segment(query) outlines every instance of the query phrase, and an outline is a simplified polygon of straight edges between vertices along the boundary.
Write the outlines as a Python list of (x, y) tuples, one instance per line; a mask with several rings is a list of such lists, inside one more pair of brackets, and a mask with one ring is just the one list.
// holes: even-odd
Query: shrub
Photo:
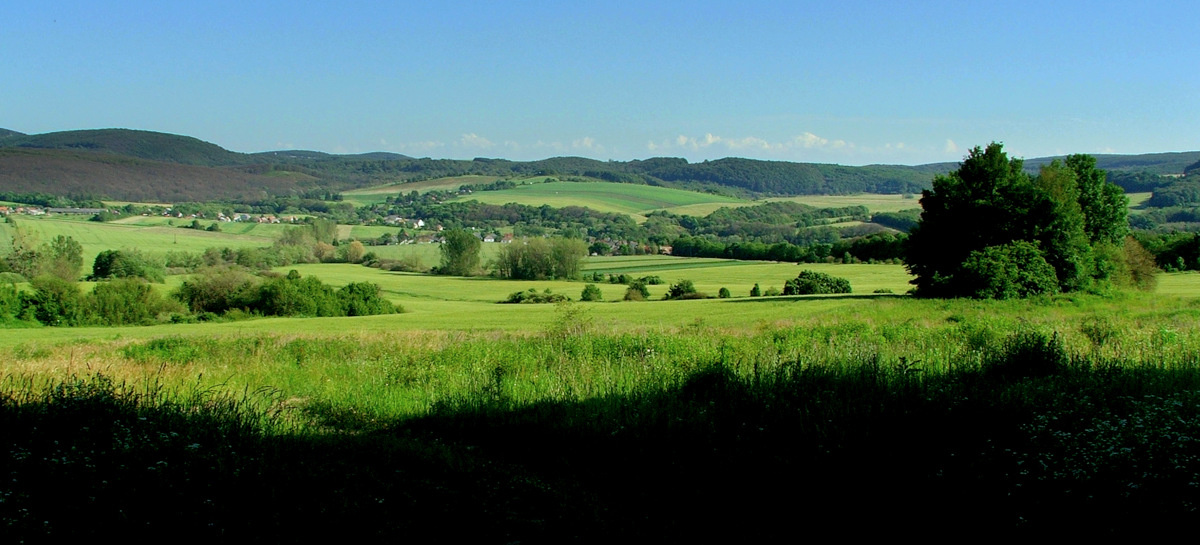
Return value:
[(75, 325), (79, 323), (84, 311), (83, 304), (84, 300), (75, 282), (65, 280), (53, 275), (43, 275), (31, 280), (31, 286), (35, 291), (31, 294), (23, 294), (23, 307), (39, 322), (51, 326), (66, 326)]
[(804, 270), (794, 279), (786, 281), (782, 295), (838, 294), (851, 293), (850, 282), (846, 279), (819, 272), (808, 270)]
[(729, 289), (725, 287), (721, 287), (718, 292), (718, 298), (730, 298), (731, 294)]
[(650, 294), (646, 284), (639, 281), (633, 281), (626, 290), (624, 297), (624, 300), (629, 301), (642, 301), (650, 297)]
[(151, 282), (161, 283), (165, 280), (166, 268), (163, 260), (150, 258), (134, 248), (125, 250), (106, 250), (97, 255), (93, 265), (92, 279), (123, 278), (141, 278)]
[(582, 291), (580, 298), (581, 301), (602, 301), (602, 291), (594, 284), (587, 284)]
[(179, 303), (164, 299), (146, 280), (139, 278), (122, 278), (98, 283), (86, 300), (86, 307), (88, 314), (86, 321), (106, 325), (129, 325), (154, 323), (160, 314), (165, 314), (182, 310)]
[(684, 279), (674, 284), (669, 289), (664, 299), (675, 299), (690, 298), (689, 296), (698, 293), (692, 281)]
[(336, 295), (344, 310), (344, 316), (363, 316), (395, 313), (402, 310), (389, 301), (383, 298), (381, 289), (378, 285), (367, 282), (355, 282), (346, 285), (337, 291)]
[(341, 304), (333, 289), (312, 276), (303, 278), (293, 269), (286, 277), (273, 278), (263, 283), (259, 290), (259, 295), (256, 307), (263, 315), (288, 316), (343, 316), (344, 312)]
[(961, 272), (956, 275), (961, 280), (964, 294), (981, 299), (1000, 299), (1021, 298), (1042, 294), (1053, 294), (1058, 292), (1059, 285), (1055, 270), (1045, 259), (1041, 251), (1031, 243), (1024, 241), (1015, 241), (1009, 244), (988, 247), (971, 253), (962, 265)]
[(240, 268), (226, 266), (205, 268), (186, 281), (175, 291), (174, 296), (191, 310), (198, 313), (209, 312), (219, 314), (231, 309), (250, 308), (258, 305), (259, 293), (256, 279)]
[(762, 295), (761, 289), (758, 283), (755, 283), (750, 292), (750, 297), (758, 297)]
[(567, 302), (567, 297), (561, 294), (554, 294), (548, 289), (543, 292), (538, 292), (534, 287), (528, 290), (515, 292), (509, 295), (507, 299), (500, 303), (511, 304), (520, 304), (529, 303), (534, 304)]

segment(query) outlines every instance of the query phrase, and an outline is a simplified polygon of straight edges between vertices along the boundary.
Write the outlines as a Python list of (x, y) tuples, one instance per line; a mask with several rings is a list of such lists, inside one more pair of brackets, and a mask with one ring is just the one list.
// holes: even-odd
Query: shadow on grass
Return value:
[(823, 295), (805, 295), (746, 297), (732, 298), (724, 300), (725, 303), (765, 303), (787, 301), (805, 301), (835, 299), (842, 300), (866, 300), (887, 299), (908, 298), (909, 296), (902, 294), (827, 294)]
[[(455, 538), (491, 542), (558, 542), (589, 541), (690, 542), (732, 533), (752, 541), (792, 539), (822, 531), (885, 535), (959, 535), (985, 528), (990, 536), (1070, 529), (1073, 535), (1139, 533), (1193, 523), (1200, 472), (1200, 447), (1174, 438), (1200, 436), (1200, 373), (1195, 371), (1131, 370), (1071, 360), (1053, 337), (1017, 337), (981, 368), (928, 377), (905, 362), (883, 362), (873, 357), (839, 368), (794, 364), (769, 374), (739, 373), (715, 363), (668, 389), (570, 402), (512, 403), (505, 395), (503, 374), (478, 392), (447, 399), (424, 417), (395, 422), (349, 408), (311, 404), (307, 414), (316, 421), (301, 430), (276, 427), (252, 400), (204, 396), (175, 401), (165, 396), (140, 394), (96, 377), (67, 380), (39, 391), (10, 385), (0, 397), (0, 424), (6, 432), (0, 517), (10, 538), (61, 540), (103, 535), (141, 538), (172, 531), (190, 541), (300, 541), (328, 533), (367, 538)], [(1124, 421), (1144, 427), (1104, 428), (1102, 423)]]

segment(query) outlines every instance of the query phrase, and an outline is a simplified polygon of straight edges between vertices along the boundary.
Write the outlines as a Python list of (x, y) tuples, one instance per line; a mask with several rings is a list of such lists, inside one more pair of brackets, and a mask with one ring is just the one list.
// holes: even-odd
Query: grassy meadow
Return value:
[[(129, 327), (0, 327), (0, 445), (0, 534), (8, 541), (62, 541), (116, 535), (139, 541), (177, 535), (188, 541), (300, 541), (334, 532), (353, 539), (459, 539), (492, 542), (693, 542), (732, 532), (750, 541), (780, 541), (821, 527), (880, 537), (910, 534), (951, 538), (977, 534), (1017, 537), (1069, 531), (1076, 537), (1139, 536), (1190, 528), (1200, 515), (1200, 273), (1163, 274), (1154, 292), (1056, 296), (1016, 301), (918, 300), (905, 296), (910, 277), (902, 265), (794, 264), (657, 256), (587, 258), (583, 273), (661, 277), (647, 301), (622, 302), (626, 286), (597, 281), (603, 301), (520, 305), (498, 304), (515, 291), (548, 289), (577, 300), (586, 282), (431, 276), (338, 263), (283, 266), (336, 287), (355, 282), (374, 282), (404, 313), (352, 318), (267, 318)], [(239, 226), (216, 233), (169, 227), (154, 218), (107, 224), (71, 220), (21, 218), (16, 225), (42, 242), (63, 233), (83, 242), (86, 261), (103, 249), (133, 247), (149, 251), (268, 245), (281, 226)], [(850, 295), (749, 297), (752, 286), (779, 289), (804, 268), (847, 278), (855, 291)], [(369, 247), (383, 258), (418, 257), (430, 266), (439, 262), (438, 245)], [(729, 299), (661, 300), (671, 284), (682, 279), (711, 296), (729, 288)], [(613, 206), (635, 207), (635, 194), (614, 195)], [(353, 227), (351, 236), (379, 236), (384, 228)], [(155, 288), (168, 292), (184, 280), (174, 275)], [(501, 244), (483, 244), (485, 261)]]
[(482, 191), (458, 198), (464, 200), (475, 200), (489, 204), (504, 204), (512, 202), (533, 206), (548, 205), (554, 207), (576, 206), (587, 207), (598, 211), (628, 214), (644, 220), (644, 214), (656, 210), (673, 211), (675, 207), (704, 204), (740, 203), (745, 201), (730, 197), (654, 186), (600, 182), (547, 182), (527, 185), (520, 185), (512, 189), (496, 191)]

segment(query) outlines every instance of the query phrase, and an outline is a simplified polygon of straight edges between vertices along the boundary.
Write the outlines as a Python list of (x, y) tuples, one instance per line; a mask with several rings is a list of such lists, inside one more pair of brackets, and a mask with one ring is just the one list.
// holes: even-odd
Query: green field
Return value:
[(461, 176), (422, 181), (399, 183), (348, 191), (342, 193), (344, 200), (360, 206), (385, 202), (386, 198), (417, 191), (421, 193), (437, 190), (442, 191), (457, 191), (462, 185), (475, 185), (491, 183), (501, 178), (494, 176)]
[(462, 200), (472, 200), (492, 204), (504, 204), (512, 202), (532, 206), (548, 205), (554, 207), (576, 206), (587, 207), (598, 211), (628, 214), (644, 220), (644, 214), (657, 210), (672, 210), (677, 207), (705, 204), (744, 203), (743, 200), (723, 196), (654, 186), (600, 182), (549, 182), (517, 187), (509, 190), (478, 192), (458, 198)]
[[(258, 247), (270, 245), (286, 226), (279, 225), (269, 226), (253, 224), (222, 224), (223, 232), (210, 232), (186, 228), (166, 226), (164, 221), (157, 218), (135, 218), (132, 223), (105, 223), (55, 217), (22, 217), (16, 219), (18, 227), (34, 240), (40, 243), (47, 242), (60, 235), (72, 237), (82, 245), (85, 268), (89, 269), (97, 254), (104, 250), (130, 248), (135, 248), (144, 252), (159, 253), (170, 251), (202, 252), (211, 247), (228, 247), (235, 248)], [(12, 224), (4, 223), (0, 225), (0, 251), (9, 251), (13, 235)], [(231, 225), (230, 230), (243, 232), (224, 232), (226, 225)]]

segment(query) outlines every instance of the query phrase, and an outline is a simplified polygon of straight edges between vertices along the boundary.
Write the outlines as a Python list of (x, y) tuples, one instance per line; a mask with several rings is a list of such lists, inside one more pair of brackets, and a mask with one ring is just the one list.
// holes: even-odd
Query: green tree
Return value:
[(480, 240), (467, 230), (461, 229), (452, 229), (445, 232), (445, 240), (440, 247), (441, 257), (441, 265), (437, 270), (438, 274), (463, 276), (471, 276), (479, 267), (480, 259), (479, 255), (481, 244)]
[(47, 273), (72, 282), (79, 278), (83, 263), (81, 244), (69, 236), (58, 235), (48, 244), (42, 254), (45, 261), (44, 268)]
[(594, 284), (587, 284), (582, 291), (580, 299), (582, 301), (602, 301), (602, 291)]
[(691, 280), (683, 279), (671, 285), (664, 299), (681, 299), (694, 298), (700, 295)]
[(960, 281), (968, 296), (986, 299), (1002, 299), (1021, 298), (1043, 294), (1052, 294), (1058, 292), (1059, 284), (1054, 267), (1045, 259), (1041, 251), (1032, 243), (1025, 241), (1015, 241), (1009, 244), (989, 247), (971, 253), (963, 264), (960, 274)]
[(1064, 164), (1074, 172), (1078, 186), (1079, 202), (1084, 219), (1084, 228), (1089, 240), (1093, 244), (1102, 243), (1121, 244), (1128, 232), (1128, 200), (1121, 187), (1107, 181), (1105, 172), (1096, 168), (1096, 159), (1089, 155), (1076, 154), (1068, 156)]
[[(998, 267), (1004, 262), (1034, 263), (1026, 247), (1008, 247), (1019, 240), (1029, 243), (1054, 272), (1058, 290), (1069, 291), (1088, 287), (1098, 278), (1104, 279), (1108, 267), (1098, 263), (1093, 243), (1118, 244), (1111, 237), (1124, 232), (1124, 216), (1113, 208), (1124, 210), (1123, 197), (1115, 194), (1112, 184), (1105, 185), (1103, 172), (1094, 169), (1094, 160), (1086, 156), (1071, 156), (1068, 163), (1054, 161), (1033, 178), (1024, 172), (1022, 160), (1008, 158), (1000, 144), (994, 142), (983, 149), (977, 147), (970, 151), (958, 170), (935, 178), (932, 189), (923, 191), (921, 215), (905, 244), (905, 261), (913, 276), (917, 295), (935, 297), (976, 296), (1001, 296), (1011, 291), (979, 289), (977, 275), (986, 262)], [(1005, 248), (973, 257), (976, 269), (964, 272), (964, 264), (976, 253), (992, 247)], [(1024, 295), (1032, 290), (1016, 290)]]
[(846, 278), (837, 277), (824, 273), (809, 270), (805, 270), (800, 272), (797, 278), (788, 280), (785, 284), (782, 295), (836, 294), (842, 294), (851, 293), (851, 287), (849, 282)]

